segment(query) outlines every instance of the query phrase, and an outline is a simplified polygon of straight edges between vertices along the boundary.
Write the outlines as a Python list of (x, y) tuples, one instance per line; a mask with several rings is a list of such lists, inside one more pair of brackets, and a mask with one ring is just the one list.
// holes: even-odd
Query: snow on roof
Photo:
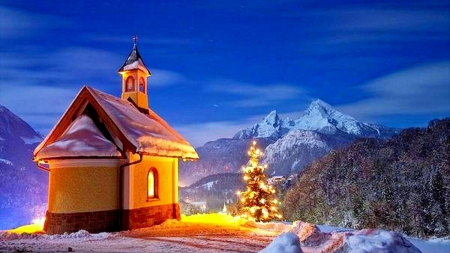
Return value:
[(126, 71), (129, 70), (140, 69), (146, 72), (150, 75), (151, 74), (150, 72), (145, 65), (145, 64), (137, 48), (137, 44), (134, 44), (133, 48), (122, 67), (120, 68), (118, 72)]
[(135, 149), (131, 150), (123, 150), (149, 155), (171, 157), (177, 157), (189, 160), (197, 160), (199, 157), (194, 148), (178, 133), (172, 128), (160, 117), (156, 113), (149, 109), (148, 115), (140, 111), (130, 102), (100, 91), (88, 86), (84, 86), (62, 117), (42, 142), (36, 148), (34, 152), (35, 159), (43, 157), (40, 153), (43, 148), (51, 145), (50, 136), (56, 132), (57, 128), (63, 122), (63, 118), (67, 118), (69, 112), (74, 113), (75, 104), (81, 104), (80, 97), (85, 97), (90, 100), (90, 96), (85, 96), (87, 91), (95, 101), (90, 102), (99, 106), (98, 110), (103, 110), (105, 115), (107, 116), (123, 135), (126, 139)]
[(121, 70), (125, 71), (128, 70), (140, 69), (144, 71), (148, 72), (148, 70), (145, 66), (142, 60), (140, 59), (138, 59), (138, 60), (129, 64), (123, 66)]
[(184, 159), (199, 159), (198, 155), (193, 147), (179, 134), (172, 128), (160, 117), (156, 113), (149, 109), (148, 115), (141, 112), (130, 102), (97, 90), (90, 87), (86, 87), (103, 109), (124, 135), (136, 148), (136, 152), (151, 155), (173, 157), (180, 157)]
[(104, 137), (104, 136), (96, 126), (92, 119), (86, 115), (82, 115), (75, 119), (64, 134), (51, 144), (41, 149), (37, 156), (38, 159), (46, 159), (58, 157), (120, 157), (121, 154), (113, 143)]

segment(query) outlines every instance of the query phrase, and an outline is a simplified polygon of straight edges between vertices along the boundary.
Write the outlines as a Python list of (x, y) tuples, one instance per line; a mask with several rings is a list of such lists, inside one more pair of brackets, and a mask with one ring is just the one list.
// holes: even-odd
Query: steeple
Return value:
[(122, 67), (118, 71), (122, 76), (122, 94), (121, 96), (123, 100), (130, 100), (137, 106), (140, 111), (144, 112), (148, 112), (149, 106), (148, 107), (147, 78), (152, 75), (145, 65), (143, 60), (138, 50), (137, 45), (137, 36), (133, 36), (134, 43), (133, 48)]

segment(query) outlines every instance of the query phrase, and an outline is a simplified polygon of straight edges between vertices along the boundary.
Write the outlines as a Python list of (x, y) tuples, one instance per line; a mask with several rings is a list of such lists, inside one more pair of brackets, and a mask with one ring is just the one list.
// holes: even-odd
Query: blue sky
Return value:
[(21, 117), (43, 134), (47, 134), (68, 106), (81, 87), (86, 84), (119, 97), (121, 90), (121, 80), (117, 70), (124, 62), (133, 45), (132, 37), (137, 33), (139, 50), (152, 74), (149, 80), (149, 106), (196, 146), (221, 137), (231, 137), (238, 130), (258, 122), (273, 109), (283, 117), (298, 118), (312, 100), (319, 98), (359, 120), (394, 127), (424, 126), (432, 119), (450, 116), (450, 1), (385, 0), (381, 1), (290, 0), (268, 1), (174, 1), (41, 1), (1, 0), (0, 6), (0, 103)]

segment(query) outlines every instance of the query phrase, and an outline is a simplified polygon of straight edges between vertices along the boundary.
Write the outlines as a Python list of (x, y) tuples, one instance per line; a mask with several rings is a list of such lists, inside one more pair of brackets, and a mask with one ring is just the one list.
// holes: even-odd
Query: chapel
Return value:
[(148, 78), (152, 75), (140, 55), (135, 38), (133, 47), (125, 62), (118, 71), (122, 78), (122, 82), (116, 86), (121, 87), (122, 93), (120, 98), (106, 93), (89, 86), (83, 86), (46, 138), (36, 148), (33, 155), (38, 167), (49, 172), (48, 207), (44, 229), (47, 234), (71, 233), (82, 229), (93, 233), (133, 229), (152, 226), (163, 222), (168, 219), (180, 219), (180, 208), (178, 202), (178, 163), (180, 158), (184, 161), (192, 161), (200, 158), (193, 147), (163, 119), (149, 107), (148, 88)]

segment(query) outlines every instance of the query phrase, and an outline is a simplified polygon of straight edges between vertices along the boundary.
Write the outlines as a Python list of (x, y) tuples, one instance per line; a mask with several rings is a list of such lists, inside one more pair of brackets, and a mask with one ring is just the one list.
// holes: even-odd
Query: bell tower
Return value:
[(147, 83), (148, 77), (152, 75), (145, 65), (143, 60), (138, 50), (137, 45), (137, 36), (133, 36), (134, 43), (133, 48), (122, 67), (117, 72), (122, 75), (122, 93), (121, 98), (124, 100), (128, 100), (135, 104), (138, 109), (144, 113), (148, 113), (149, 106), (148, 99), (148, 94)]

